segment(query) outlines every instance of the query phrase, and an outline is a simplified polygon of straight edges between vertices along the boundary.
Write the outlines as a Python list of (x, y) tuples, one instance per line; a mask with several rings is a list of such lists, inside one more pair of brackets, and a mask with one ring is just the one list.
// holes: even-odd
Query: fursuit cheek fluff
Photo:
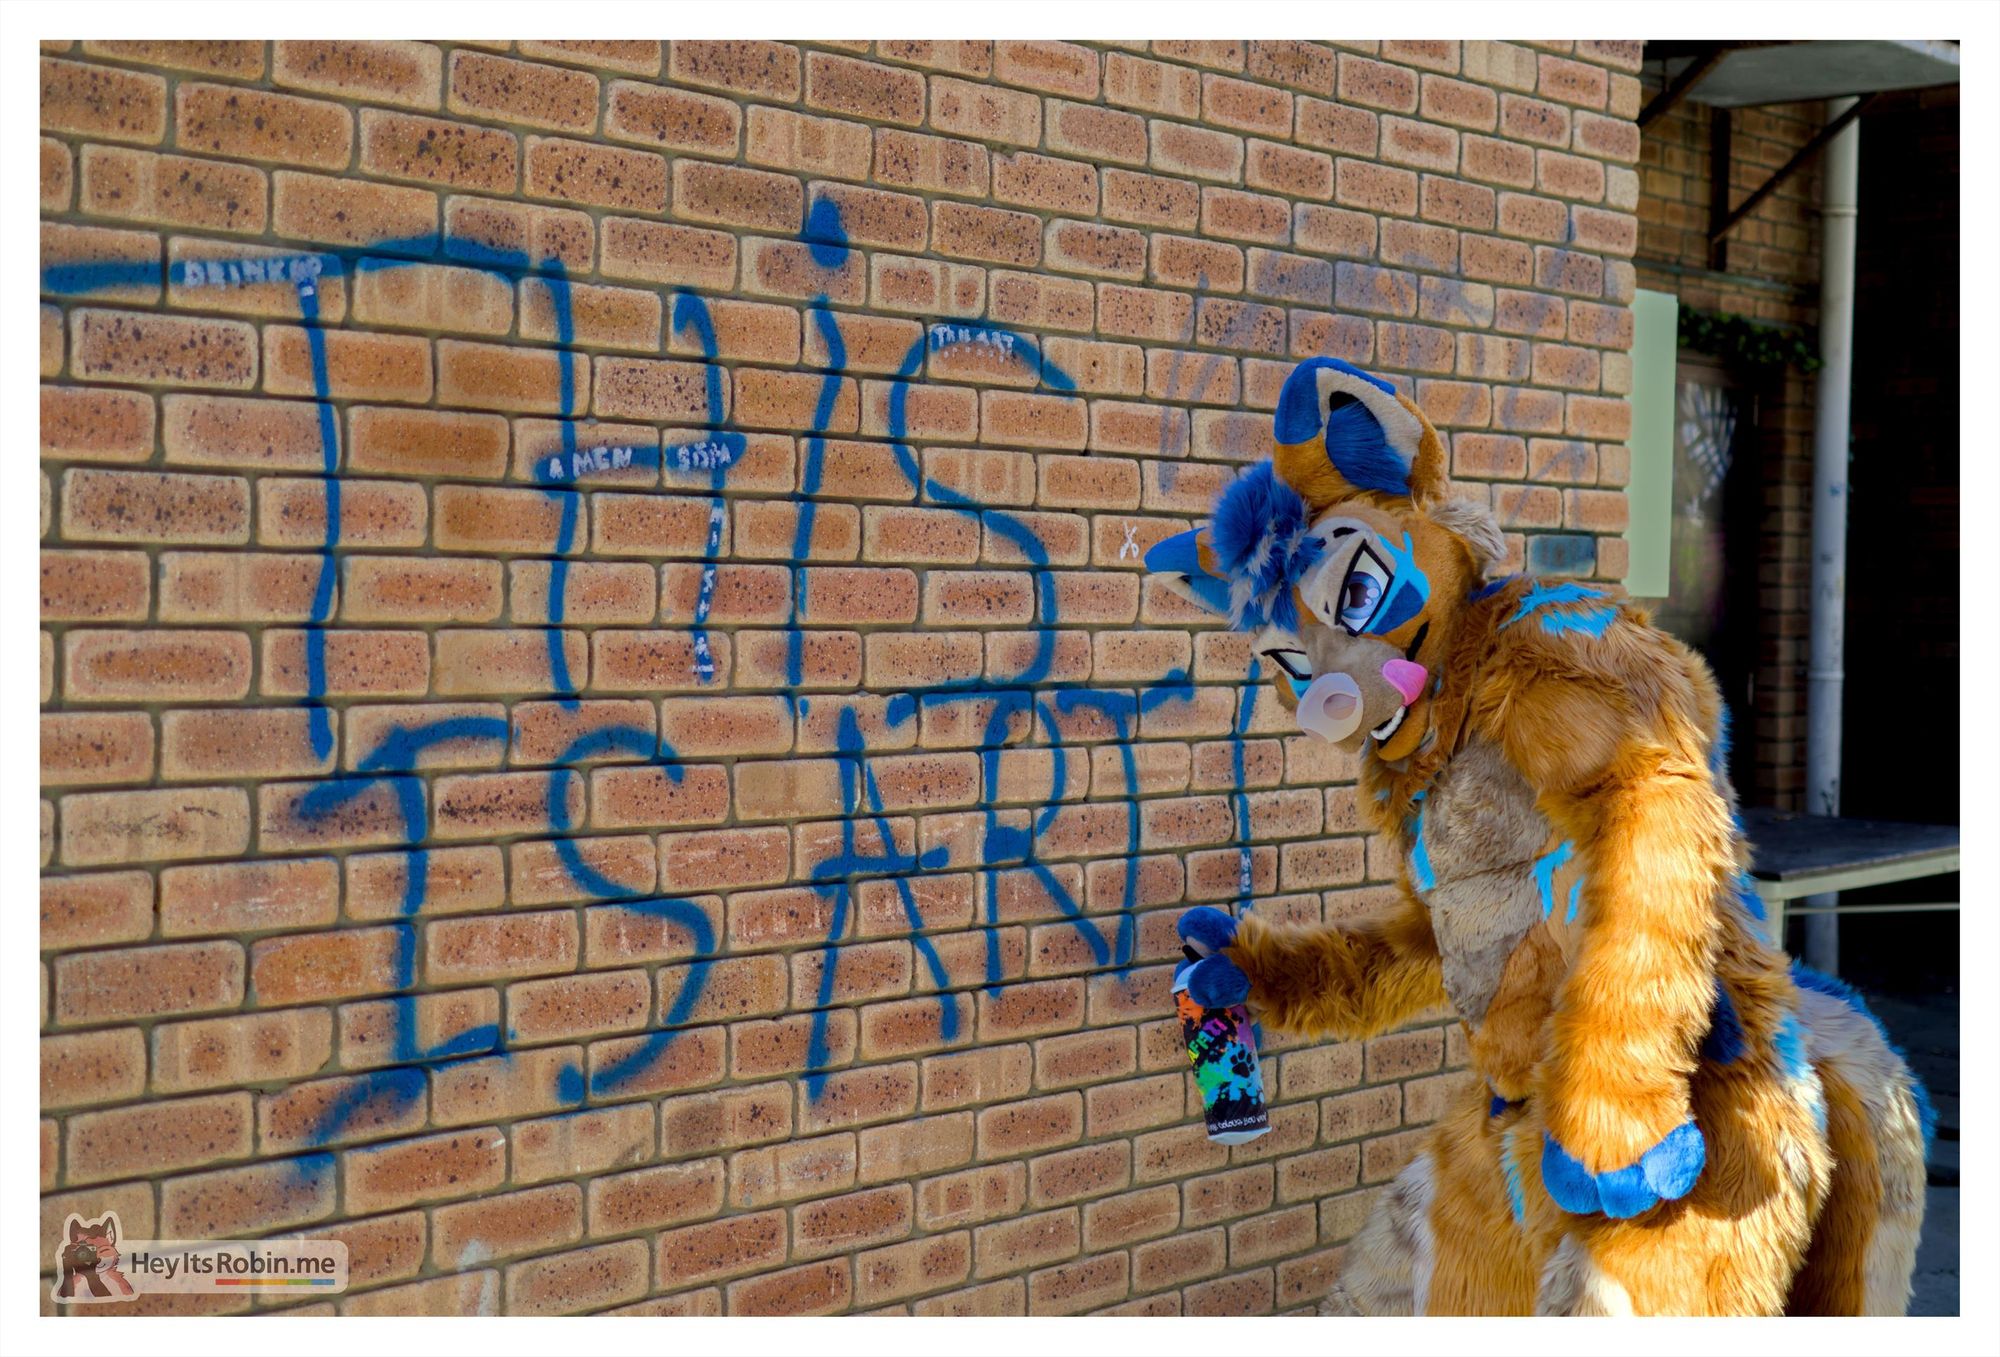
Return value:
[(1312, 359), (1287, 378), (1274, 420), (1275, 453), (1229, 488), (1209, 526), (1155, 546), (1147, 565), (1257, 639), (1305, 725), (1314, 685), (1351, 691), (1359, 720), (1310, 720), (1362, 746), (1362, 798), (1401, 855), (1400, 902), (1372, 917), (1291, 928), (1196, 908), (1181, 923), (1211, 953), (1188, 977), (1195, 998), (1248, 984), (1251, 1008), (1276, 1029), (1359, 1037), (1390, 1029), (1432, 1004), (1450, 1003), (1465, 1025), (1476, 1075), (1352, 1242), (1327, 1305), (1333, 1312), (1464, 1314), (1884, 1314), (1904, 1311), (1922, 1210), (1928, 1107), (1921, 1087), (1852, 991), (1789, 965), (1766, 938), (1726, 772), (1726, 718), (1707, 666), (1611, 586), (1479, 577), (1504, 551), (1489, 513), (1448, 496), (1443, 444), (1416, 406), (1384, 382), (1338, 360)]

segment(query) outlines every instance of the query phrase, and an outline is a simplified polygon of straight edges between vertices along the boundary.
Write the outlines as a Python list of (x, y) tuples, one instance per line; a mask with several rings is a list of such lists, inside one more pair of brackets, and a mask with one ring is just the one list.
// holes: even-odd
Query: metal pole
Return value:
[[(1851, 123), (1827, 144), (1821, 187), (1822, 242), (1819, 338), (1821, 362), (1816, 389), (1811, 541), (1812, 553), (1806, 768), (1806, 811), (1816, 815), (1838, 815), (1840, 807), (1845, 575), (1855, 263), (1858, 207), (1859, 126)], [(1806, 964), (1832, 975), (1838, 968), (1838, 916), (1815, 913), (1804, 918)], [(1850, 98), (1828, 101), (1828, 120), (1839, 119), (1856, 101)], [(1809, 897), (1807, 908), (1831, 908), (1839, 897), (1833, 893)]]

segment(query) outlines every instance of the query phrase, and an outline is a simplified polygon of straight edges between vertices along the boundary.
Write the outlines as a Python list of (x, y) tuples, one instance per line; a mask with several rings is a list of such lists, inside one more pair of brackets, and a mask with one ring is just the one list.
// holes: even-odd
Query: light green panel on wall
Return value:
[(1673, 437), (1678, 349), (1677, 328), (1678, 299), (1672, 294), (1638, 289), (1633, 302), (1635, 327), (1632, 357), (1630, 480), (1627, 488), (1629, 568), (1624, 586), (1633, 597), (1662, 599), (1669, 593), (1673, 468)]

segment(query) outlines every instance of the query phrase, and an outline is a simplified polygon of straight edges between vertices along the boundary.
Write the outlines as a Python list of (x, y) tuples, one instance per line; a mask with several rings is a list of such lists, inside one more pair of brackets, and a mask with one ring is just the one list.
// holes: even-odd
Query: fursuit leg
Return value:
[(1370, 1216), (1346, 1247), (1343, 1266), (1319, 1311), (1326, 1315), (1406, 1316), (1424, 1314), (1435, 1256), (1431, 1216), (1436, 1164), (1434, 1145), (1419, 1153), (1382, 1194)]
[(1834, 1166), (1828, 1201), (1816, 1225), (1807, 1257), (1792, 1287), (1785, 1311), (1800, 1315), (1901, 1315), (1906, 1312), (1925, 1203), (1925, 1136), (1917, 1082), (1868, 1013), (1853, 1000), (1801, 986), (1799, 1008), (1809, 1054), (1826, 1090), (1828, 1128)]

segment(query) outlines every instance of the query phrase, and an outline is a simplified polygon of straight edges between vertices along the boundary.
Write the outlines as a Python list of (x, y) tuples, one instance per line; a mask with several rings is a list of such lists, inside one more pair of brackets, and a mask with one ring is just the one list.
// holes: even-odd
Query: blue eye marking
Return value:
[(1393, 580), (1388, 601), (1380, 613), (1366, 628), (1370, 633), (1380, 635), (1393, 631), (1422, 612), (1430, 598), (1430, 585), (1426, 573), (1415, 563), (1413, 543), (1409, 531), (1404, 531), (1400, 547), (1384, 536), (1378, 539), (1389, 554)]

